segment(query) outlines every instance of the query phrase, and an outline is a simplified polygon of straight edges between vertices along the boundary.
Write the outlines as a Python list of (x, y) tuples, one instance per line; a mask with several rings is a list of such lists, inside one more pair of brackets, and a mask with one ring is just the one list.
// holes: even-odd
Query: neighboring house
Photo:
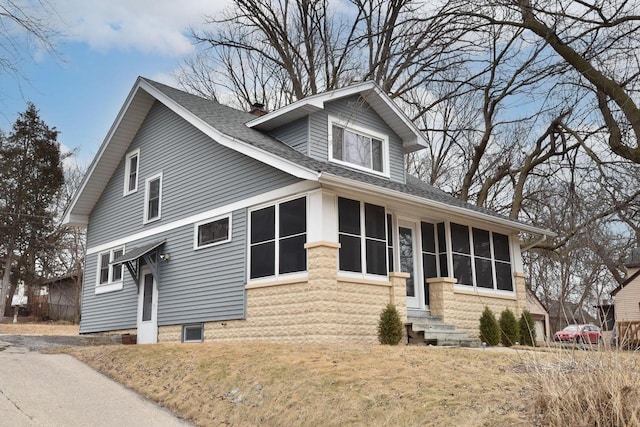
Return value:
[(610, 293), (614, 301), (614, 313), (616, 325), (616, 334), (619, 343), (640, 345), (640, 248), (635, 248), (625, 262), (625, 266), (627, 270), (627, 276), (624, 282)]
[(76, 312), (78, 304), (79, 286), (82, 280), (82, 272), (78, 273), (71, 273), (61, 277), (50, 279), (41, 284), (38, 298), (40, 306), (31, 310), (33, 314), (37, 314), (40, 317), (47, 317), (54, 320), (64, 320), (72, 322), (76, 320)]
[(139, 77), (96, 156), (65, 217), (65, 223), (87, 226), (87, 246), (80, 332), (137, 333), (138, 342), (235, 340), (375, 342), (379, 314), (388, 303), (395, 303), (406, 323), (417, 317), (435, 316), (477, 338), (480, 314), (486, 305), (499, 313), (509, 306), (518, 316), (527, 305), (519, 233), (540, 238), (553, 234), (458, 200), (404, 173), (404, 155), (427, 146), (422, 134), (377, 85), (367, 82), (310, 97), (259, 117)]
[(527, 308), (531, 315), (535, 323), (536, 333), (536, 340), (540, 343), (548, 342), (550, 338), (550, 323), (548, 311), (537, 297), (534, 292), (527, 287), (526, 294)]

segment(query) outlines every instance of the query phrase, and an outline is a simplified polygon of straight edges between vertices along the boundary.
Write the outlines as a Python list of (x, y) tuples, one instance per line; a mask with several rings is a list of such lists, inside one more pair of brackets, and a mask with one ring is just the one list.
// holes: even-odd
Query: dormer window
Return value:
[(365, 129), (335, 119), (329, 118), (329, 157), (331, 161), (344, 164), (351, 167), (388, 176), (388, 137), (384, 135)]

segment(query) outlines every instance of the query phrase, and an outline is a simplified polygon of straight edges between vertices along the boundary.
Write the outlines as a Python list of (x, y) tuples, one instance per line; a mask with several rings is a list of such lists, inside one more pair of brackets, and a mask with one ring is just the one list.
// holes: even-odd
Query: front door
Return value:
[(148, 344), (157, 342), (157, 305), (158, 297), (157, 284), (148, 268), (143, 268), (141, 271), (141, 279), (138, 304), (137, 335), (137, 344)]
[(407, 307), (418, 309), (420, 308), (420, 299), (421, 287), (417, 285), (417, 278), (420, 277), (418, 273), (418, 264), (416, 256), (417, 251), (416, 246), (416, 227), (415, 223), (399, 221), (398, 226), (399, 257), (400, 263), (400, 269), (402, 272), (409, 273), (410, 277), (406, 279)]

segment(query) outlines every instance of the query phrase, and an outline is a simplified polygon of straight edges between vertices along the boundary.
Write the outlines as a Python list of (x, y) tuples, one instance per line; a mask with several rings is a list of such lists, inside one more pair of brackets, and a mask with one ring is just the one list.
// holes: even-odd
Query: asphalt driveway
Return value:
[[(25, 426), (183, 426), (190, 425), (152, 402), (145, 399), (85, 365), (68, 355), (56, 354), (41, 354), (28, 348), (42, 348), (46, 345), (33, 338), (17, 338), (0, 334), (0, 426), (20, 427)], [(28, 341), (32, 345), (22, 346), (9, 341)]]

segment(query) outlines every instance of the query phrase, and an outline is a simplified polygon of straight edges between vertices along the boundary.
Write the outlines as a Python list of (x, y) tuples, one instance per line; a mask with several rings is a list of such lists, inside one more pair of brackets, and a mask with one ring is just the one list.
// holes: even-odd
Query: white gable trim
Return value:
[[(138, 78), (88, 169), (80, 187), (63, 217), (63, 224), (78, 226), (87, 226), (90, 213), (109, 180), (115, 171), (121, 158), (126, 154), (129, 145), (137, 132), (154, 100), (158, 100), (174, 112), (219, 144), (302, 179), (318, 181), (318, 172), (298, 165), (293, 162), (229, 136), (221, 132), (205, 122), (157, 89), (142, 78)], [(135, 117), (130, 117), (132, 110)]]
[[(428, 143), (421, 132), (398, 106), (381, 89), (378, 85), (371, 81), (367, 81), (343, 88), (310, 96), (283, 107), (246, 123), (248, 127), (265, 130), (270, 130), (284, 123), (286, 115), (290, 115), (296, 111), (300, 114), (306, 114), (325, 108), (325, 103), (357, 94), (361, 94), (369, 103), (376, 112), (380, 106), (389, 111), (398, 119), (397, 123), (387, 123), (403, 138), (405, 149), (412, 151), (427, 147)], [(373, 94), (377, 105), (371, 104)]]
[(265, 204), (286, 197), (299, 196), (311, 191), (319, 189), (317, 182), (307, 181), (302, 181), (284, 187), (224, 205), (168, 223), (156, 226), (133, 234), (91, 247), (86, 248), (86, 255), (90, 255), (104, 251), (111, 248), (121, 246), (135, 241), (164, 233), (185, 226), (193, 227), (193, 224), (230, 214), (237, 210), (244, 209), (257, 205)]

